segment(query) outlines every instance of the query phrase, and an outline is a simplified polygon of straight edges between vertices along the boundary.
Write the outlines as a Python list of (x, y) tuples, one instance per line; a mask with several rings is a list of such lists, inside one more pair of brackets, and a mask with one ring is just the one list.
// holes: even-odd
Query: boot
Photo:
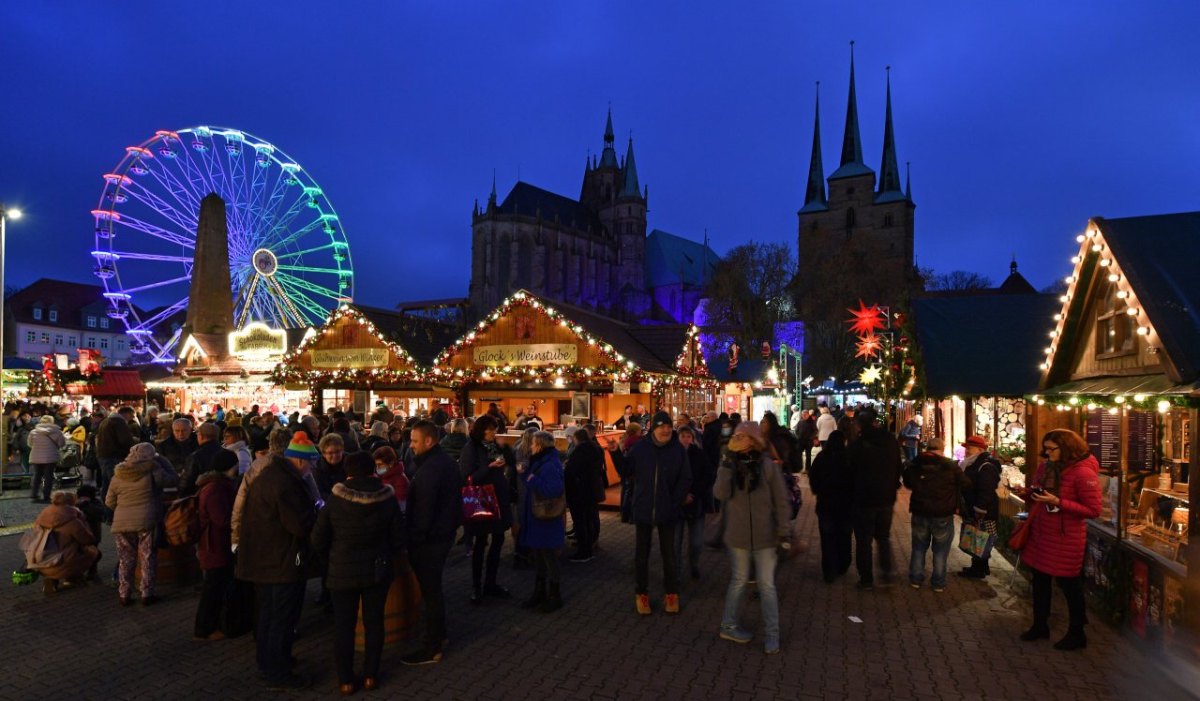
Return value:
[(1050, 634), (1048, 626), (1045, 621), (1039, 622), (1035, 621), (1029, 630), (1025, 631), (1019, 636), (1020, 640), (1029, 642), (1041, 639), (1048, 639)]
[(543, 613), (551, 613), (562, 608), (563, 604), (560, 591), (560, 584), (557, 580), (549, 583), (549, 595), (541, 604), (539, 610)]
[(43, 580), (42, 593), (45, 595), (50, 595), (55, 594), (58, 590), (58, 583), (57, 579), (45, 578)]
[(1071, 626), (1068, 631), (1065, 637), (1053, 645), (1054, 649), (1066, 651), (1082, 649), (1086, 648), (1087, 644), (1087, 640), (1082, 626)]
[(546, 581), (545, 577), (537, 577), (535, 583), (534, 591), (530, 598), (521, 603), (521, 608), (530, 609), (540, 606), (547, 599), (546, 590)]

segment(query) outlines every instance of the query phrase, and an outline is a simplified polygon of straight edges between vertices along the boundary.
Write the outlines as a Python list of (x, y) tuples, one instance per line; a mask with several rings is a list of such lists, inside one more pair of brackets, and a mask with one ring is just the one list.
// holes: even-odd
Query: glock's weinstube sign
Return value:
[(315, 368), (337, 368), (358, 369), (381, 368), (386, 367), (388, 363), (388, 350), (381, 348), (345, 348), (341, 349), (310, 350), (311, 365)]
[(511, 365), (516, 366), (572, 365), (578, 362), (578, 350), (575, 344), (529, 344), (527, 345), (499, 345), (479, 346), (473, 348), (473, 361), (474, 365), (499, 366)]

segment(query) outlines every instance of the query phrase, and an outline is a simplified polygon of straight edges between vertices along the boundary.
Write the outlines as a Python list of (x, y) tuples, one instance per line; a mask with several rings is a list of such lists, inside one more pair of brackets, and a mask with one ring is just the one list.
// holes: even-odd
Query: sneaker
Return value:
[(292, 673), (284, 677), (274, 680), (268, 680), (266, 683), (266, 689), (270, 691), (282, 692), (307, 689), (310, 684), (310, 680), (306, 677), (295, 673)]
[(744, 644), (749, 642), (754, 638), (752, 634), (736, 625), (729, 625), (723, 624), (720, 628), (719, 638), (737, 643)]
[(590, 555), (585, 555), (576, 553), (568, 558), (568, 562), (577, 563), (586, 563), (592, 561), (594, 556)]
[(405, 656), (400, 659), (402, 663), (409, 666), (416, 666), (432, 664), (440, 662), (443, 654), (439, 651), (421, 650)]
[(635, 598), (635, 604), (638, 615), (649, 615), (651, 612), (651, 608), (648, 594), (638, 594)]
[(770, 635), (766, 637), (764, 645), (764, 652), (769, 655), (774, 654), (778, 654), (780, 651), (780, 643), (777, 635)]
[(911, 589), (918, 590), (921, 588), (921, 583), (915, 582), (910, 582)]
[(946, 587), (944, 585), (938, 586), (936, 585), (931, 588), (934, 593), (943, 593), (946, 591)]
[(664, 609), (667, 614), (675, 614), (679, 613), (680, 607), (678, 594), (666, 594), (664, 598)]

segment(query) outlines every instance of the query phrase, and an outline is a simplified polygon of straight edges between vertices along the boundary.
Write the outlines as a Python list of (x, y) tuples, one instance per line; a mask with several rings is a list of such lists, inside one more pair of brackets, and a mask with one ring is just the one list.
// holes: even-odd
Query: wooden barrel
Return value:
[[(395, 559), (395, 576), (391, 583), (385, 604), (384, 619), (384, 648), (391, 648), (420, 634), (421, 600), (419, 585), (405, 554)], [(360, 651), (365, 650), (365, 630), (362, 619), (361, 604), (355, 631), (355, 648)]]

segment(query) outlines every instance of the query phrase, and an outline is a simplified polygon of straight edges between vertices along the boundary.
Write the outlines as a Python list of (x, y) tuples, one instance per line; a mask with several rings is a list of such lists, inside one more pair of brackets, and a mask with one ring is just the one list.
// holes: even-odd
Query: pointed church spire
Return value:
[(823, 163), (820, 136), (819, 111), (819, 80), (816, 84), (816, 102), (814, 124), (813, 141), (808, 178), (804, 202), (801, 212), (814, 211), (822, 211), (827, 209), (827, 203), (823, 170)]
[(640, 197), (638, 178), (635, 164), (633, 146), (632, 136), (630, 134), (627, 151), (624, 162), (624, 176), (623, 185), (619, 196), (636, 198)]
[(494, 169), (493, 176), (492, 186), (488, 201), (488, 208), (490, 209), (495, 207), (497, 202), (496, 183), (496, 175)]
[(612, 121), (611, 112), (611, 103), (608, 109), (606, 128), (604, 138), (606, 146), (609, 146), (613, 145), (615, 138)]
[(617, 158), (615, 152), (614, 143), (615, 137), (612, 123), (611, 108), (611, 104), (608, 109), (607, 120), (604, 138), (604, 147), (601, 156), (600, 163), (600, 167), (618, 167)]
[(887, 69), (886, 105), (885, 128), (883, 144), (883, 152), (879, 179), (878, 196), (887, 193), (900, 193), (900, 180), (895, 148), (890, 83), (890, 65)]
[(906, 174), (905, 197), (910, 203), (912, 201), (911, 180), (911, 162), (906, 161)]
[(841, 157), (839, 168), (831, 175), (830, 179), (870, 174), (874, 172), (863, 162), (861, 141), (858, 118), (855, 80), (854, 57), (853, 49), (854, 41), (850, 41), (851, 52), (850, 75), (847, 109)]

